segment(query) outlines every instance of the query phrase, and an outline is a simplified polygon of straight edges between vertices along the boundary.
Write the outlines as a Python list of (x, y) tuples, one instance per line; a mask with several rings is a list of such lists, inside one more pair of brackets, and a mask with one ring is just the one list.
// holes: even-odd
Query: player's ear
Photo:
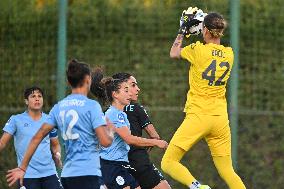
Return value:
[(116, 99), (118, 95), (118, 91), (112, 91), (112, 95), (113, 99)]
[(24, 99), (26, 105), (28, 106), (28, 100), (26, 99)]
[(209, 30), (205, 27), (204, 26), (203, 31), (204, 35), (206, 35), (208, 31)]
[(91, 85), (92, 80), (90, 75), (86, 75), (85, 80), (85, 82), (88, 86)]

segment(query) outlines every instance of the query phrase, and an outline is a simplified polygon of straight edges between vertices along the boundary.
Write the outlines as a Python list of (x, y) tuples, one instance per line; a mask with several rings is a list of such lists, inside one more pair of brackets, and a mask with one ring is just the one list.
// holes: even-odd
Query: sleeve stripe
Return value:
[(145, 124), (140, 127), (143, 128), (144, 128), (150, 124), (153, 124), (150, 122), (146, 122)]

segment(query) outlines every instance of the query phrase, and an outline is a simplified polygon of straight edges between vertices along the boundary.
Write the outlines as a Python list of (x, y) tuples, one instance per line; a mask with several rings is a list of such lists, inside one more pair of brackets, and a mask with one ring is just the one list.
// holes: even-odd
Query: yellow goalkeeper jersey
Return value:
[(181, 52), (181, 57), (187, 60), (191, 63), (189, 73), (189, 81), (190, 89), (187, 95), (187, 99), (184, 110), (187, 113), (195, 113), (211, 115), (221, 115), (227, 112), (227, 104), (225, 95), (226, 91), (226, 85), (229, 78), (230, 74), (233, 64), (234, 55), (231, 47), (224, 47), (223, 45), (211, 44), (213, 43), (205, 44), (198, 42), (193, 43), (183, 48)]

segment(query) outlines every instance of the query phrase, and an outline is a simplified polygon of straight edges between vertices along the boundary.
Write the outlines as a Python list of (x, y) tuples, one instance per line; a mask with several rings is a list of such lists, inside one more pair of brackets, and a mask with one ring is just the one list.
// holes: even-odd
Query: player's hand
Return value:
[(25, 171), (24, 170), (19, 168), (14, 168), (16, 169), (8, 170), (6, 177), (9, 187), (10, 187), (16, 182), (19, 180), (20, 180), (20, 185), (23, 186), (23, 180), (25, 173)]
[(57, 168), (62, 169), (63, 165), (61, 160), (61, 156), (60, 152), (55, 152), (57, 153), (53, 155), (53, 159), (55, 163)]
[(190, 21), (194, 18), (194, 16), (197, 12), (199, 9), (197, 7), (191, 8), (193, 7), (190, 7), (186, 10), (184, 10), (180, 19), (180, 28), (178, 33), (184, 35), (184, 36), (189, 34), (189, 25)]
[(162, 149), (166, 149), (168, 147), (168, 143), (166, 141), (162, 140), (157, 140), (157, 142), (156, 146)]

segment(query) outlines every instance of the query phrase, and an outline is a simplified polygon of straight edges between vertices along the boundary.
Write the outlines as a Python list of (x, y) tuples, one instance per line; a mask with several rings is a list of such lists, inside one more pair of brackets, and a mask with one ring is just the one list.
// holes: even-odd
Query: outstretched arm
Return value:
[(166, 141), (162, 140), (154, 139), (150, 139), (139, 137), (132, 135), (130, 131), (127, 126), (122, 126), (124, 127), (116, 128), (116, 132), (127, 144), (132, 145), (144, 147), (151, 146), (156, 146), (163, 149), (167, 148), (168, 145)]
[(153, 125), (154, 124), (150, 124), (148, 125), (144, 128), (146, 132), (149, 136), (151, 138), (156, 139), (160, 139), (160, 137), (155, 128)]
[(6, 177), (7, 179), (8, 185), (11, 186), (19, 179), (20, 179), (20, 183), (22, 187), (24, 175), (30, 161), (32, 157), (38, 146), (43, 139), (54, 127), (51, 125), (44, 123), (34, 137), (32, 139), (30, 142), (23, 159), (21, 164), (19, 167), (8, 171), (8, 173)]

